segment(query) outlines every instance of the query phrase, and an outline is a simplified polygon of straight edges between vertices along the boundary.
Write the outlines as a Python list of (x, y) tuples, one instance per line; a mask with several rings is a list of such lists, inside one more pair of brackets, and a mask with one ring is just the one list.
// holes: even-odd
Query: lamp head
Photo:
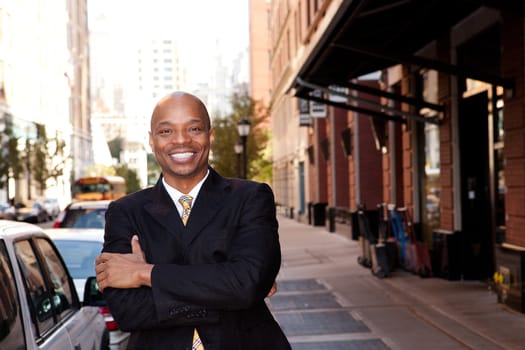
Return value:
[(250, 124), (249, 120), (245, 117), (237, 124), (238, 130), (238, 132), (241, 137), (245, 137), (249, 134), (250, 130)]

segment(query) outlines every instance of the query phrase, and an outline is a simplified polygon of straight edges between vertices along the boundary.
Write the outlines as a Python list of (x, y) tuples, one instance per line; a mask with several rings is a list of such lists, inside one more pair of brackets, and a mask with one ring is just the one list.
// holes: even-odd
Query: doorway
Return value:
[(483, 280), (491, 277), (493, 272), (493, 248), (491, 227), (492, 227), (490, 208), (491, 208), (489, 154), (489, 114), (488, 110), (489, 102), (488, 92), (484, 91), (461, 100), (459, 104), (459, 141), (461, 188), (461, 206), (462, 230), (460, 235), (461, 239), (461, 250), (463, 279), (472, 280)]

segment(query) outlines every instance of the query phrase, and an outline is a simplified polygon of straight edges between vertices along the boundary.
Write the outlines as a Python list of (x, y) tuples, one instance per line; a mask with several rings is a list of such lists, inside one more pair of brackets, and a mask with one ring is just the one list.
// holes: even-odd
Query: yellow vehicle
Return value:
[(127, 191), (125, 179), (119, 176), (100, 176), (98, 177), (84, 177), (76, 180), (72, 189), (72, 196), (74, 200), (104, 200), (111, 199), (109, 200), (117, 199), (126, 195), (126, 191)]

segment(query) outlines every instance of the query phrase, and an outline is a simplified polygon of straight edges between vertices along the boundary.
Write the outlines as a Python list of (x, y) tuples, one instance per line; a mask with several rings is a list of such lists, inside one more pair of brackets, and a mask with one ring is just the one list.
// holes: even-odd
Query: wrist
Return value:
[(150, 264), (145, 264), (139, 271), (139, 281), (141, 286), (144, 286), (151, 287), (151, 275), (154, 265)]

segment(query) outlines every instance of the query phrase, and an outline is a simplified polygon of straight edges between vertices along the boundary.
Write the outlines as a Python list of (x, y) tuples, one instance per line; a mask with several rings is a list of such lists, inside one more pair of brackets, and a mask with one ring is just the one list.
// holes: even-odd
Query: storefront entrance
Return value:
[(493, 256), (492, 223), (490, 209), (490, 193), (489, 150), (489, 115), (488, 111), (489, 105), (489, 94), (485, 91), (460, 100), (459, 111), (459, 143), (461, 187), (461, 214), (462, 228), (460, 233), (461, 241), (461, 262), (463, 279), (480, 280), (491, 278), (493, 271)]

